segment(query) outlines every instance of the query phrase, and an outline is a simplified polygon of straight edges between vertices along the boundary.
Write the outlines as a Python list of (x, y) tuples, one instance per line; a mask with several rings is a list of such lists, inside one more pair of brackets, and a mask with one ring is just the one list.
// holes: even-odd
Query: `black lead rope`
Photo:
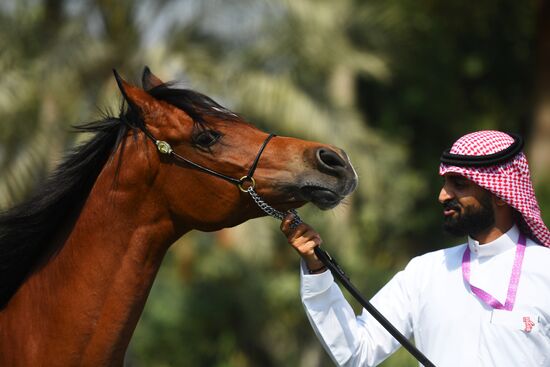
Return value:
[(419, 363), (426, 367), (436, 367), (433, 363), (418, 349), (386, 318), (367, 300), (363, 296), (351, 282), (349, 278), (337, 262), (324, 250), (319, 245), (313, 250), (319, 259), (329, 269), (333, 275), (348, 291), (388, 332), (408, 351), (416, 358)]

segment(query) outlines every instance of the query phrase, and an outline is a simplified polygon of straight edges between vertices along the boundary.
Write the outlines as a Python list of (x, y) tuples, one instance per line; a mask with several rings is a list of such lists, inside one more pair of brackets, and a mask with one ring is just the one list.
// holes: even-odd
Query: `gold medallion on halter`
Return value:
[(158, 140), (154, 143), (156, 143), (158, 151), (163, 154), (169, 154), (173, 152), (173, 151), (170, 145), (166, 141), (162, 141)]

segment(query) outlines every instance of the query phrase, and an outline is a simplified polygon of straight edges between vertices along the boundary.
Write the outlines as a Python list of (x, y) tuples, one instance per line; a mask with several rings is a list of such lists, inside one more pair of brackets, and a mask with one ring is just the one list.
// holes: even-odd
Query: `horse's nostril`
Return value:
[(328, 168), (336, 169), (339, 168), (346, 168), (346, 163), (342, 157), (335, 152), (329, 149), (324, 148), (320, 148), (317, 152), (317, 156), (319, 163)]

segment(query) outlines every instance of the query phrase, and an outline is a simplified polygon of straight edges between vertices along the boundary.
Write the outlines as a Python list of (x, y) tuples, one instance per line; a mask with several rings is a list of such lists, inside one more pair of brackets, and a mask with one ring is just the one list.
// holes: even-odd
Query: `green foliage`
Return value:
[[(67, 133), (71, 125), (101, 117), (95, 106), (116, 111), (120, 99), (110, 73), (114, 66), (135, 81), (145, 64), (162, 78), (182, 79), (191, 87), (211, 96), (265, 130), (334, 144), (346, 150), (361, 179), (356, 193), (341, 206), (326, 213), (307, 206), (299, 211), (303, 218), (321, 231), (326, 248), (337, 258), (366, 296), (372, 296), (412, 255), (448, 245), (451, 240), (440, 235), (437, 168), (439, 155), (456, 137), (474, 129), (495, 128), (530, 133), (531, 125), (535, 2), (481, 1), (474, 7), (462, 1), (344, 0), (215, 1), (83, 0), (9, 1), (0, 7), (0, 208), (5, 208), (27, 196), (59, 160), (64, 150), (84, 138)], [(216, 234), (191, 233), (174, 245), (163, 264), (130, 347), (127, 366), (212, 366), (216, 367), (287, 366), (315, 367), (332, 365), (309, 327), (298, 297), (298, 260), (278, 231), (278, 224), (271, 219), (258, 219)], [(383, 367), (417, 365), (405, 351), (400, 351), (383, 363)], [(550, 202), (549, 186), (542, 181), (536, 189), (543, 212), (548, 217)]]

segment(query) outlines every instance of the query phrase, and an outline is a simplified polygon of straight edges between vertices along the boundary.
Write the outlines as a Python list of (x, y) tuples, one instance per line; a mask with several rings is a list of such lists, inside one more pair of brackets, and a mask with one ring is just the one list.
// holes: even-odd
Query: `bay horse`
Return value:
[(90, 140), (72, 151), (30, 199), (0, 214), (0, 366), (122, 366), (126, 350), (166, 251), (180, 237), (191, 230), (212, 231), (237, 225), (249, 219), (265, 215), (246, 194), (246, 188), (253, 184), (261, 197), (279, 210), (289, 210), (310, 202), (322, 209), (332, 208), (356, 188), (357, 176), (344, 151), (329, 145), (265, 133), (203, 94), (164, 83), (145, 68), (142, 79), (142, 88), (127, 83), (115, 72), (116, 81), (124, 98), (120, 115), (79, 126), (79, 130), (95, 133)]

